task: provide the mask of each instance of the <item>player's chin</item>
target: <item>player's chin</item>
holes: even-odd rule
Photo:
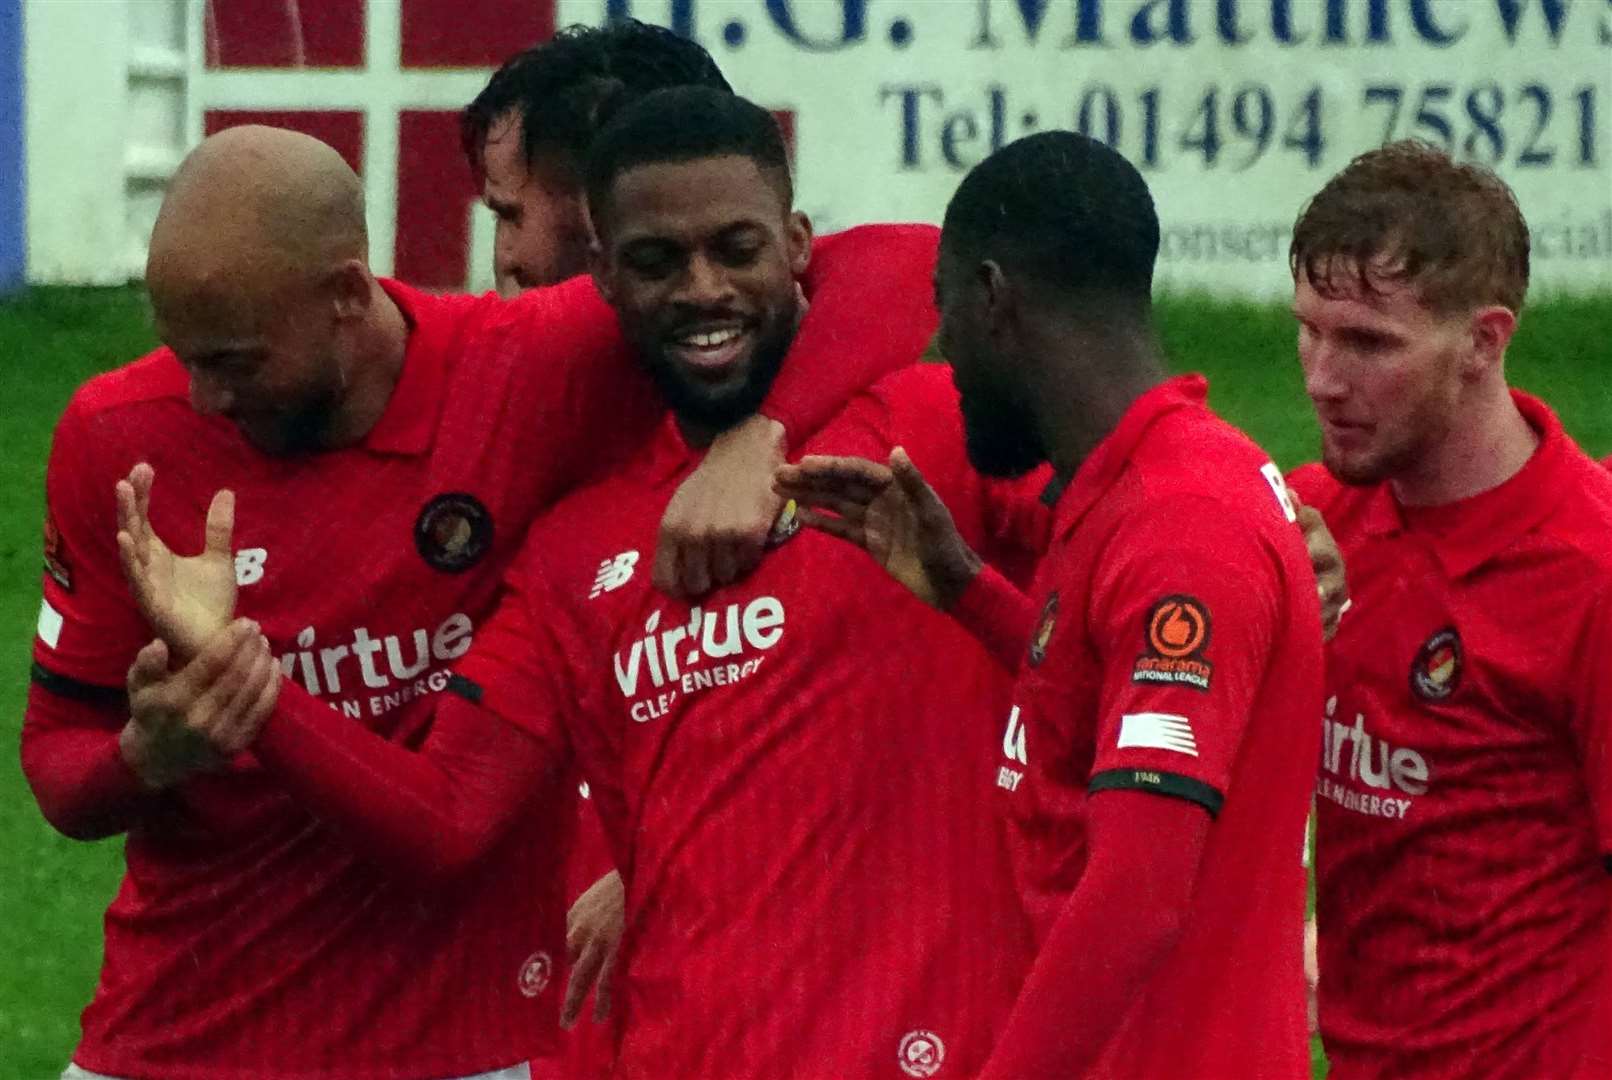
[[[1322,458],[1323,464],[1331,475],[1340,482],[1355,486],[1370,486],[1381,482],[1387,478],[1387,473],[1380,456],[1355,450],[1345,450],[1324,444]]]

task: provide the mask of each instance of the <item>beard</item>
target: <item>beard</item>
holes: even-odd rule
[[[295,457],[318,452],[325,449],[335,419],[341,408],[343,388],[340,383],[333,383],[310,394],[289,409],[244,420],[237,423],[245,439],[263,454],[275,457]]]
[[[1036,468],[1047,458],[1034,435],[1029,416],[1000,400],[973,395],[962,398],[966,451],[970,464],[983,475],[999,478],[1014,478],[1022,476]]]
[[[651,357],[647,370],[666,403],[684,424],[718,433],[738,425],[759,411],[784,362],[795,335],[801,312],[792,307],[768,319],[759,330],[756,346],[746,365],[744,376],[737,384],[713,386],[688,375],[657,345],[640,352]]]

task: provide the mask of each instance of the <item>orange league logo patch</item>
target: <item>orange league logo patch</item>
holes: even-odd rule
[[[1195,597],[1178,594],[1161,598],[1148,611],[1145,622],[1145,651],[1137,658],[1132,674],[1132,683],[1150,683],[1162,685],[1180,685],[1207,692],[1211,684],[1213,666],[1204,656],[1211,637],[1212,621],[1207,607]]]

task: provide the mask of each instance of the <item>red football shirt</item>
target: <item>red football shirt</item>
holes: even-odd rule
[[[1317,916],[1320,939],[1320,1021],[1334,1076],[1341,1080],[1565,1077],[1587,1052],[1612,1056],[1612,1031],[1588,1019],[1612,958],[1608,940],[1612,883],[1601,860],[1612,847],[1612,684],[1603,665],[1612,645],[1612,477],[1575,446],[1543,403],[1514,392],[1518,406],[1543,440],[1520,473],[1489,492],[1440,508],[1401,508],[1387,485],[1345,487],[1316,465],[1297,471],[1294,486],[1323,513],[1344,554],[1353,601],[1330,648],[1321,771],[1317,792]]]
[[[73,832],[75,817],[96,822],[90,833],[128,828],[126,878],[106,917],[105,965],[74,1060],[91,1071],[137,1078],[461,1076],[554,1052],[566,903],[556,859],[565,857],[573,799],[568,790],[531,809],[533,827],[450,884],[414,887],[374,867],[336,830],[323,827],[249,757],[157,796],[143,793],[119,758],[116,734],[127,714],[119,692],[133,654],[152,636],[131,604],[116,559],[113,484],[140,460],[154,464],[153,524],[181,550],[196,544],[208,501],[220,486],[236,490],[239,611],[260,621],[291,679],[331,703],[331,721],[364,723],[397,742],[418,739],[450,662],[464,654],[530,521],[570,485],[632,455],[663,411],[621,339],[613,315],[585,279],[506,304],[491,298],[435,298],[387,283],[412,325],[402,376],[380,422],[359,446],[297,459],[268,459],[252,450],[227,421],[198,416],[187,403],[188,376],[165,349],[82,387],[59,424],[48,472],[47,572],[22,762],[48,816]],[[767,410],[796,425],[821,423],[861,383],[918,353],[933,327],[926,264],[933,259],[934,230],[873,228],[824,239],[814,254],[814,306],[792,352],[832,353],[832,363],[801,362],[778,381]],[[868,263],[893,269],[877,286],[912,317],[890,322],[886,305],[860,320]],[[840,339],[849,321],[866,347],[848,355]],[[90,786],[107,807],[79,806]]]
[[[1129,1010],[1090,1074],[1108,1079],[1307,1077],[1309,1069],[1301,950],[1305,879],[1300,861],[1318,738],[1303,716],[1320,703],[1321,647],[1315,580],[1279,473],[1258,447],[1207,409],[1203,379],[1185,376],[1149,391],[1083,464],[1056,505],[1052,545],[1036,582],[1038,624],[1019,672],[1006,725],[991,754],[993,777],[1008,805],[1019,886],[1040,943],[1082,880],[1086,803],[1107,790],[1134,789],[1198,802],[1213,818],[1183,936]]]
[[[532,533],[510,595],[461,667],[491,711],[581,756],[629,885],[619,1073],[622,1077],[967,1077],[982,1064],[1023,973],[1027,946],[989,788],[969,762],[997,743],[997,733],[978,718],[1004,705],[1009,675],[951,620],[914,600],[859,549],[816,532],[780,525],[778,545],[751,579],[716,592],[694,608],[652,590],[645,557],[654,543],[659,506],[699,459],[670,422],[636,466],[563,504]],[[946,496],[965,535],[987,551],[1024,558],[1047,526],[1033,487],[988,487],[967,467],[956,400],[946,368],[923,366],[889,378],[818,438],[810,450],[882,459],[900,443]]]

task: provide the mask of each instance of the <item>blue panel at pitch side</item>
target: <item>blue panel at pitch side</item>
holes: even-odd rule
[[[26,268],[23,73],[23,31],[22,0],[0,0],[0,293],[9,291],[23,284]]]

